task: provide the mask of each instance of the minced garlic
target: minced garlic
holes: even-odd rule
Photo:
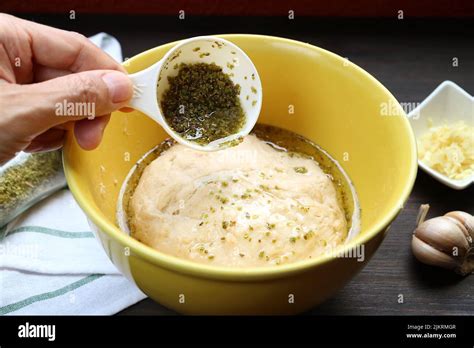
[[[464,121],[460,121],[451,125],[444,125],[436,127],[430,127],[429,131],[421,136],[418,142],[418,156],[421,161],[433,169],[450,178],[458,180],[474,175],[474,127],[467,125]]]

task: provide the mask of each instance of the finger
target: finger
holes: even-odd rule
[[[109,115],[90,120],[86,119],[75,122],[74,131],[75,136],[78,143],[83,149],[87,150],[91,150],[96,148],[100,144],[104,130],[111,116]]]
[[[10,58],[10,54],[13,53],[17,57],[15,49],[9,48],[9,51],[4,47],[6,46],[2,42],[0,35],[0,83],[6,83],[4,82],[15,83],[16,81],[15,72],[12,68],[12,66]],[[1,33],[4,35],[8,35],[8,33]],[[0,16],[0,22],[2,19]],[[10,51],[14,52],[8,52]]]
[[[37,66],[35,69],[35,81],[37,82],[41,82],[45,81],[59,77],[65,76],[70,74],[72,72],[41,66]],[[125,113],[127,113],[135,111],[135,109],[128,107],[123,107],[118,110]]]
[[[110,56],[82,35],[74,32],[66,31],[24,20],[20,20],[22,26],[27,32],[31,41],[30,43],[35,62],[41,65],[56,69],[77,72],[100,69],[109,70],[117,70],[125,72],[124,68]]]
[[[120,72],[97,70],[73,74],[35,84],[16,86],[9,91],[18,90],[11,102],[16,108],[17,121],[11,124],[19,136],[28,136],[40,134],[50,128],[66,122],[108,114],[126,105],[127,101],[132,97],[132,84],[128,76]]]
[[[71,74],[71,72],[70,71],[53,68],[38,65],[35,67],[34,76],[34,81],[37,82],[41,82],[53,79]]]
[[[53,128],[57,129],[68,130],[73,130],[74,128],[75,121],[70,121],[58,125]]]
[[[66,131],[62,130],[52,128],[54,129],[50,129],[34,138],[24,151],[29,152],[37,152],[48,151],[60,148],[63,144]]]
[[[130,107],[123,107],[119,109],[119,111],[127,113],[135,111],[136,110]]]

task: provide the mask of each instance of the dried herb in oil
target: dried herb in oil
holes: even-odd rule
[[[168,125],[184,139],[205,145],[213,141],[227,137],[240,131],[245,122],[245,115],[239,100],[240,86],[234,83],[228,75],[224,73],[221,67],[215,64],[198,63],[194,64],[188,64],[180,63],[177,76],[168,77],[169,87],[164,93],[161,99],[160,105]]]

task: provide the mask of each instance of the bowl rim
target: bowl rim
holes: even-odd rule
[[[389,211],[384,218],[362,235],[336,248],[333,253],[324,254],[317,258],[299,261],[274,267],[260,267],[238,268],[208,265],[176,257],[156,250],[142,243],[123,232],[116,226],[108,221],[100,211],[93,208],[93,204],[89,203],[84,193],[80,191],[80,186],[75,178],[78,174],[73,172],[67,154],[73,140],[73,135],[69,131],[63,154],[64,172],[71,192],[76,201],[87,216],[89,223],[93,223],[99,230],[126,247],[130,247],[130,255],[135,255],[153,264],[168,270],[201,278],[232,281],[242,281],[265,280],[279,278],[297,274],[328,263],[335,260],[339,254],[343,254],[359,245],[364,245],[386,229],[401,211],[413,188],[417,172],[417,154],[415,136],[406,115],[400,105],[403,125],[408,135],[411,151],[409,174],[398,201]],[[289,44],[316,51],[321,54],[328,56],[350,66],[385,92],[388,97],[398,102],[394,96],[377,80],[370,74],[355,64],[336,54],[322,48],[296,40],[273,36],[248,34],[223,34],[214,36],[222,37],[230,41],[243,38],[270,40],[277,42]],[[159,48],[167,50],[183,40],[179,40],[155,47],[137,55],[124,62],[124,68],[128,68],[126,62],[135,60],[147,55]]]

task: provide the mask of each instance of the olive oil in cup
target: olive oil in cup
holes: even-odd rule
[[[129,106],[140,111],[160,124],[169,135],[178,142],[194,149],[204,151],[213,151],[237,144],[243,136],[249,134],[257,121],[262,103],[262,86],[257,70],[248,56],[239,47],[228,41],[217,37],[203,36],[184,40],[173,48],[158,62],[148,68],[130,76],[134,85],[134,94]]]

